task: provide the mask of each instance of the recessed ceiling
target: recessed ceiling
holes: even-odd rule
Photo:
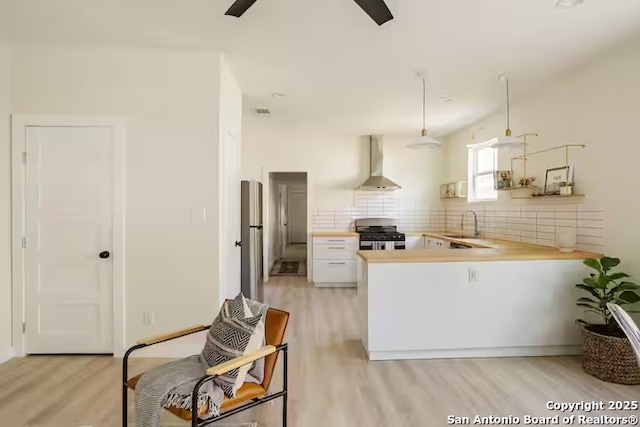
[[[554,0],[386,0],[395,18],[379,27],[351,0],[259,0],[240,19],[223,15],[233,0],[0,0],[10,2],[6,28],[11,41],[36,43],[121,45],[188,50],[223,51],[243,90],[247,112],[252,108],[270,108],[271,114],[264,118],[247,113],[248,120],[267,120],[281,126],[319,127],[352,134],[420,132],[421,126],[421,81],[415,77],[415,70],[426,70],[429,76],[427,125],[431,135],[436,135],[456,129],[503,108],[503,89],[497,75],[505,71],[510,77],[514,103],[558,73],[586,60],[597,52],[640,29],[640,0],[587,0],[577,8],[557,9]],[[274,99],[273,93],[287,94],[286,98]],[[442,102],[442,98],[455,98],[455,102]]]

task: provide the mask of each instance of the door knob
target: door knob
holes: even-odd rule
[[[236,241],[235,244],[236,247],[240,247],[241,245],[241,241]]]
[[[101,251],[99,255],[100,258],[105,259],[110,257],[110,252],[108,251]]]

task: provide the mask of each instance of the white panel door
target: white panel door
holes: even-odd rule
[[[241,231],[240,217],[241,213],[241,201],[240,197],[241,191],[240,147],[235,135],[227,129],[224,133],[222,164],[223,182],[223,216],[224,232],[222,245],[223,249],[223,284],[221,284],[223,291],[221,298],[233,299],[241,290],[241,248],[235,245],[235,241],[240,241]]]
[[[307,198],[306,189],[303,190],[291,188],[289,192],[288,203],[288,243],[307,243]]]
[[[26,127],[25,204],[25,232],[26,238],[25,261],[25,291],[26,353],[113,353],[112,268],[112,166],[113,158],[112,129],[105,127]]]

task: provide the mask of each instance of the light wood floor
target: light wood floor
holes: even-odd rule
[[[462,416],[555,415],[559,413],[545,410],[546,401],[569,402],[600,400],[640,400],[640,387],[615,385],[599,381],[582,372],[578,357],[372,362],[366,362],[358,338],[354,308],[355,289],[315,289],[306,284],[303,278],[274,277],[266,290],[266,300],[272,306],[290,311],[292,315],[287,340],[290,344],[290,427],[399,427],[446,426],[448,415]],[[77,427],[82,426],[107,427],[120,425],[120,361],[109,357],[79,356],[33,356],[10,361],[0,366],[0,427]],[[256,419],[263,426],[280,426],[280,402],[230,418],[234,422]],[[132,374],[164,361],[152,359],[132,359]],[[280,385],[281,369],[277,373],[276,385]],[[426,334],[429,327],[443,327],[443,325],[425,325]],[[608,416],[616,413],[604,410]],[[166,425],[182,425],[174,422]]]

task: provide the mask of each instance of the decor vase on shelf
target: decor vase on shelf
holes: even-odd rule
[[[572,191],[573,187],[571,182],[564,182],[560,183],[560,195],[567,196],[572,195]]]
[[[573,227],[558,227],[556,234],[556,243],[558,248],[560,252],[567,253],[573,252],[577,244],[577,229]]]
[[[625,273],[611,271],[620,263],[619,259],[604,256],[599,260],[591,258],[584,260],[584,264],[596,271],[580,283],[574,286],[588,293],[588,297],[581,297],[576,302],[577,306],[585,308],[586,313],[595,313],[602,318],[602,323],[589,323],[583,320],[576,321],[583,337],[583,369],[588,373],[604,381],[621,384],[635,385],[640,384],[640,368],[629,341],[625,334],[620,328],[607,307],[607,303],[614,303],[620,306],[637,303],[640,299],[636,291],[640,286],[623,280],[631,276]]]

